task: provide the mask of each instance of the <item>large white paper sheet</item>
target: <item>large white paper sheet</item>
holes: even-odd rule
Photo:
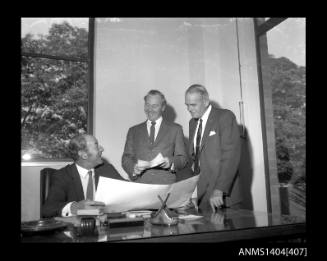
[[[169,192],[170,196],[167,202],[167,206],[170,208],[177,208],[186,204],[191,197],[198,181],[199,175],[181,181],[176,183],[164,185],[138,183],[113,179],[100,176],[95,198],[96,201],[103,201],[106,205],[106,212],[121,212],[130,210],[145,209],[158,209],[161,205],[158,195],[164,200]]]

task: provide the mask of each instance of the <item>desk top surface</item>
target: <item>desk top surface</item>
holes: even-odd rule
[[[296,233],[296,229],[301,229],[297,232],[305,230],[305,219],[301,217],[282,215],[274,215],[264,212],[258,212],[242,209],[236,210],[228,208],[212,213],[211,211],[199,213],[194,211],[189,213],[203,216],[202,218],[191,220],[180,220],[178,224],[170,226],[156,225],[151,224],[150,219],[145,219],[144,225],[115,228],[111,228],[104,226],[98,226],[91,235],[81,235],[78,232],[78,227],[72,220],[77,217],[65,218],[61,218],[61,220],[67,220],[67,227],[59,231],[55,231],[51,233],[37,233],[33,235],[22,235],[22,242],[115,242],[138,241],[142,242],[153,241],[167,241],[178,242],[182,241],[188,242],[192,235],[192,240],[206,240],[221,241],[228,240],[227,233],[235,232],[233,236],[230,240],[235,237],[235,233],[243,232],[237,236],[242,237],[257,237],[263,230],[266,233],[287,233],[287,231],[294,231],[292,233]],[[219,236],[223,237],[220,240]]]

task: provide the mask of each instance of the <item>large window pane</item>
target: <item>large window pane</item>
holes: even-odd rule
[[[38,36],[35,31],[22,30],[21,86],[21,132],[22,138],[21,151],[23,160],[56,159],[65,159],[69,158],[65,146],[69,140],[75,135],[87,131],[88,99],[88,61],[79,57],[87,57],[88,53],[88,34],[86,29],[71,25],[66,20],[60,24],[52,23],[47,33]],[[48,56],[42,57],[43,54],[52,55],[50,58]],[[27,24],[23,23],[27,20],[22,19],[22,25]],[[42,31],[39,27],[38,31]]]
[[[306,114],[306,78],[305,55],[305,18],[288,18],[283,22],[271,29],[263,37],[267,37],[268,56],[263,65],[266,72],[266,76],[264,84],[264,88],[271,88],[271,95],[276,154],[277,166],[277,175],[280,188],[280,201],[282,214],[291,214],[305,216],[305,209],[306,167],[305,163],[306,159],[305,120]]]

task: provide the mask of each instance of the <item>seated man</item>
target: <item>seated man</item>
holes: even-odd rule
[[[104,205],[103,203],[93,201],[99,178],[101,176],[117,179],[124,180],[112,165],[107,163],[103,163],[101,156],[103,150],[103,146],[99,145],[97,139],[91,135],[85,134],[75,136],[70,142],[68,148],[74,163],[66,166],[58,170],[54,175],[53,183],[49,191],[48,197],[42,208],[42,217],[67,216],[76,215],[78,209],[82,209],[89,205]]]
[[[130,128],[128,132],[123,155],[122,156],[122,167],[128,174],[131,180],[139,183],[158,184],[168,184],[176,182],[176,177],[174,172],[184,168],[187,163],[187,153],[185,148],[183,131],[181,126],[175,123],[169,122],[163,119],[162,114],[166,107],[166,101],[164,95],[160,92],[156,90],[151,90],[144,98],[144,111],[148,120]],[[163,160],[162,164],[154,168],[146,167],[139,162],[141,161],[152,161],[159,153],[161,153]]]

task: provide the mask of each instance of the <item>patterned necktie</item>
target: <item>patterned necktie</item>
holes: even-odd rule
[[[87,188],[86,197],[86,199],[93,200],[93,184],[92,171],[90,171],[92,170],[88,171],[89,177]]]
[[[150,140],[151,144],[153,144],[155,139],[154,140],[155,132],[155,126],[156,122],[155,121],[151,121],[150,134]]]
[[[202,119],[199,119],[199,124],[197,133],[196,138],[195,154],[194,169],[195,174],[199,174],[200,172],[199,162],[200,154],[200,146],[202,130]]]

